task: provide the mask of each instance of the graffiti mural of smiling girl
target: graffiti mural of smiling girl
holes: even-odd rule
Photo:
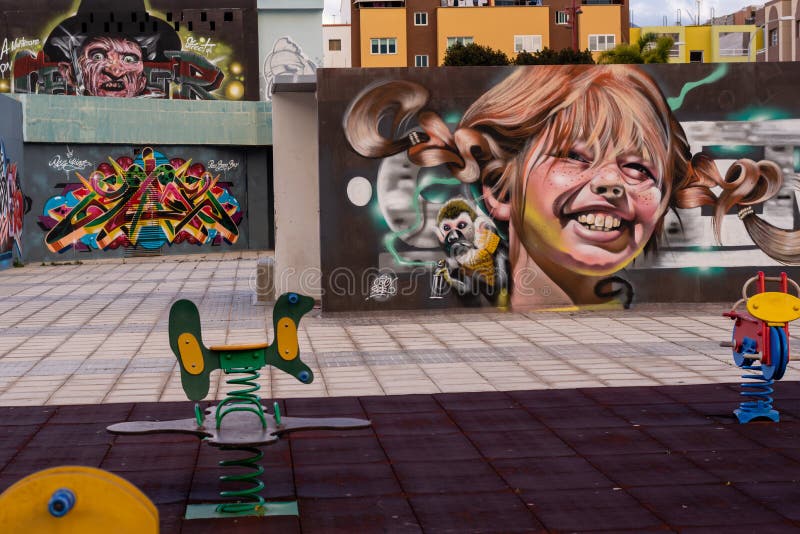
[[[344,118],[345,136],[354,150],[365,157],[382,157],[406,151],[410,162],[425,168],[444,164],[463,183],[479,185],[482,202],[495,221],[509,223],[510,256],[512,265],[512,306],[519,309],[547,304],[598,304],[609,300],[609,280],[644,251],[655,249],[664,225],[664,217],[670,209],[714,205],[714,229],[719,239],[722,217],[735,206],[755,244],[776,260],[797,263],[800,236],[772,226],[747,208],[777,195],[782,182],[781,168],[769,161],[736,160],[723,178],[711,158],[702,153],[692,155],[684,133],[655,82],[639,68],[625,65],[567,66],[520,68],[479,97],[466,111],[453,132],[436,111],[425,109],[429,96],[427,89],[411,81],[390,81],[369,86],[351,104]],[[392,117],[392,136],[385,136],[384,118]],[[711,189],[721,187],[719,196]]]

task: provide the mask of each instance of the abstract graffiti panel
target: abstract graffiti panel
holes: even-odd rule
[[[200,245],[216,245],[236,242],[239,236],[238,226],[243,217],[239,203],[229,190],[230,184],[219,180],[220,176],[211,173],[209,169],[232,165],[237,162],[209,162],[208,168],[202,163],[177,157],[168,158],[163,154],[150,148],[144,148],[133,158],[126,156],[110,157],[85,176],[76,171],[80,183],[62,184],[63,191],[46,202],[38,223],[46,231],[45,244],[52,252],[62,252],[73,247],[78,250],[107,250],[122,247],[140,247],[144,249],[157,249],[165,245],[184,243]],[[73,167],[83,166],[86,162],[73,158],[58,158],[59,165],[63,170],[65,160]]]
[[[23,194],[17,170],[17,164],[11,161],[6,153],[5,144],[0,139],[0,255],[6,254],[13,251],[15,247],[18,254],[22,254],[22,234],[24,213],[30,208],[30,200]]]
[[[550,66],[498,69],[449,69],[446,76],[417,69],[383,70],[370,77],[347,72],[323,72],[319,80],[320,136],[329,142],[320,154],[323,282],[329,309],[367,308],[373,300],[384,306],[490,305],[527,309],[543,306],[628,305],[641,289],[649,295],[666,289],[642,288],[642,281],[681,277],[680,270],[712,270],[721,267],[767,268],[800,264],[800,214],[794,188],[800,163],[800,104],[788,96],[800,77],[797,66],[721,65],[670,67],[669,75],[652,66]],[[357,227],[364,243],[356,247],[339,247],[337,236],[349,235]],[[741,89],[747,79],[770,79],[761,95]],[[348,270],[356,282],[353,288],[342,283]]]
[[[58,13],[60,5],[66,12],[45,22],[39,19],[39,12],[31,11],[21,29],[7,28],[0,52],[0,91],[9,91],[12,83],[14,92],[118,97],[240,100],[256,86],[246,80],[252,59],[245,57],[241,18],[235,23],[233,10],[214,9],[200,12],[170,9],[169,2],[149,2],[150,8],[141,0],[119,0],[111,12],[107,2],[97,0],[63,1],[52,2],[50,13]],[[152,4],[163,4],[164,13],[154,10]],[[14,17],[25,12],[15,11]]]

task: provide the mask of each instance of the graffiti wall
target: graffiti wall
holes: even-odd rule
[[[252,218],[248,212],[250,180],[267,181],[266,170],[256,163],[262,158],[243,149],[176,146],[163,147],[102,145],[63,145],[35,144],[26,146],[32,209],[27,217],[24,243],[31,259],[55,260],[61,258],[101,257],[134,253],[189,253],[203,251],[247,248],[251,246],[265,248],[268,233],[267,194],[255,191],[256,213]],[[252,230],[251,218],[255,219],[256,229]]]
[[[255,2],[240,0],[226,2],[224,7],[209,5],[203,9],[203,3],[171,0],[34,0],[11,10],[3,10],[0,24],[0,92],[57,94],[116,97],[195,99],[258,100],[257,28]]]
[[[20,103],[8,97],[0,96],[0,153],[0,269],[9,268],[15,260],[20,261],[23,256],[24,248],[22,237],[24,213],[30,208],[30,199],[26,196],[23,184],[23,173],[22,111]]]
[[[327,139],[320,153],[320,177],[323,307],[330,310],[454,306],[493,306],[520,310],[567,306],[624,306],[648,300],[735,300],[736,288],[757,270],[776,271],[800,263],[800,219],[795,184],[800,164],[800,103],[791,96],[800,76],[797,65],[775,64],[604,66],[544,66],[515,68],[326,70],[319,75],[320,139]]]

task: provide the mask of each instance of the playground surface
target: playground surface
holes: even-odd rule
[[[0,491],[32,472],[58,465],[84,465],[104,468],[134,483],[159,507],[162,533],[219,531],[258,532],[268,526],[278,532],[671,532],[796,532],[800,527],[800,374],[794,361],[774,391],[782,422],[739,425],[731,411],[739,405],[739,371],[720,341],[730,339],[731,320],[720,316],[738,296],[727,303],[634,306],[632,310],[503,313],[492,310],[462,310],[306,315],[298,329],[303,360],[315,370],[316,379],[310,386],[269,371],[263,374],[261,397],[278,399],[285,416],[358,417],[372,420],[371,429],[301,432],[263,449],[267,500],[298,500],[300,517],[182,520],[186,504],[218,500],[221,452],[189,435],[113,436],[104,428],[120,421],[183,419],[193,417],[193,403],[186,402],[165,332],[170,303],[181,297],[197,302],[208,344],[256,342],[271,338],[270,308],[252,303],[257,252],[27,266],[0,273]],[[224,397],[226,385],[217,378],[213,397]]]

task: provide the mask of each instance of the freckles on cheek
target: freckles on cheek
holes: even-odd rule
[[[636,196],[636,200],[637,210],[641,216],[653,216],[659,211],[662,195],[660,191],[652,189],[641,193]]]
[[[567,188],[577,185],[581,182],[581,175],[579,171],[572,169],[562,169],[556,168],[551,172],[549,173],[544,183],[545,187],[558,189]]]

